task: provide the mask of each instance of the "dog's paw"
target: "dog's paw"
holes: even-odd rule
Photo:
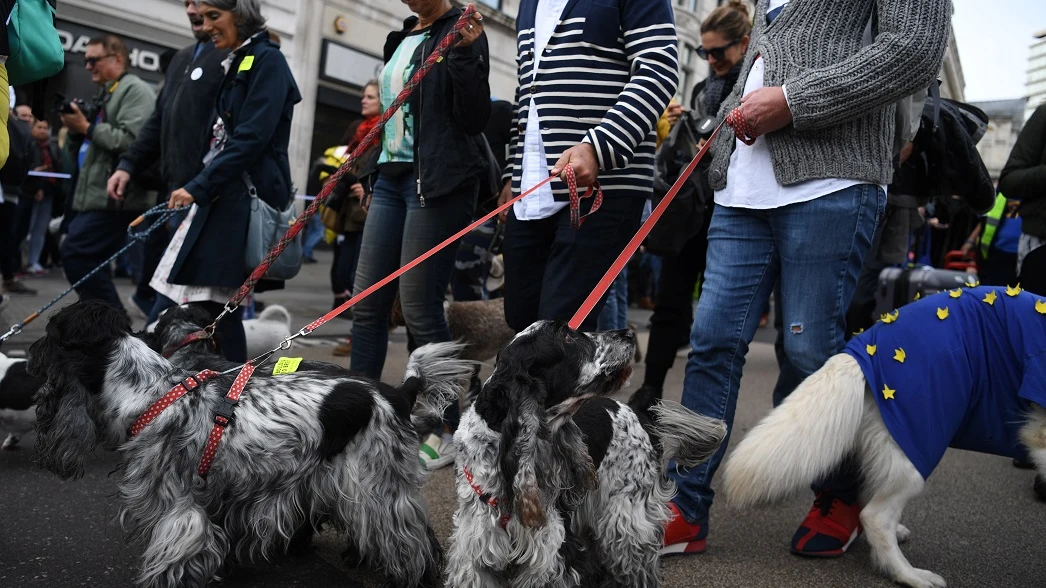
[[[901,577],[896,579],[897,583],[914,588],[946,588],[947,584],[945,580],[940,576],[928,570],[911,568],[910,572]]]
[[[911,535],[911,531],[907,527],[902,524],[898,524],[896,531],[896,539],[899,544],[903,544],[909,539]]]

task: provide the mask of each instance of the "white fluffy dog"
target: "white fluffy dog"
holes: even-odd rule
[[[948,446],[1009,456],[1021,455],[1025,447],[1041,474],[1046,467],[1046,301],[1013,288],[980,287],[943,292],[890,313],[872,329],[854,338],[843,353],[833,357],[798,388],[741,441],[724,467],[724,486],[730,502],[738,507],[780,500],[831,472],[848,454],[856,457],[863,471],[861,522],[871,546],[874,564],[897,583],[920,588],[945,587],[945,580],[931,571],[914,568],[897,547],[910,533],[899,521],[907,501],[918,495]]]

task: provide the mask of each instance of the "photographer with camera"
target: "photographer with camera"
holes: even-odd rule
[[[104,87],[95,109],[78,100],[62,105],[61,120],[71,132],[85,137],[79,153],[79,174],[73,198],[72,209],[75,214],[68,227],[68,235],[60,247],[67,280],[74,283],[120,249],[126,242],[126,227],[138,215],[155,203],[155,196],[150,198],[144,189],[131,181],[120,200],[108,198],[107,183],[118,162],[120,155],[130,147],[140,129],[152,113],[155,102],[155,94],[151,87],[135,75],[127,73],[130,53],[123,41],[113,34],[90,39],[87,46],[84,61],[93,81]],[[123,307],[109,272],[98,272],[77,289],[81,299],[98,299],[122,311]]]

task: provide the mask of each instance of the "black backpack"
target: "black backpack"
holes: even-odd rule
[[[661,255],[677,255],[689,239],[698,233],[704,225],[707,206],[713,193],[707,184],[706,174],[708,159],[701,162],[681,188],[660,219],[652,228],[644,244],[649,252]],[[656,208],[667,194],[681,173],[697,154],[697,138],[703,134],[699,128],[707,123],[703,120],[696,122],[688,111],[673,128],[668,138],[664,140],[655,157],[655,168],[652,206]]]
[[[32,164],[31,146],[32,136],[28,124],[12,115],[8,120],[7,128],[9,136],[9,143],[10,149],[7,161],[0,170],[0,183],[5,186],[16,186],[20,187],[26,178]]]

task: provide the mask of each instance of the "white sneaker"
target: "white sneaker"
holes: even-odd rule
[[[456,443],[449,439],[445,439],[439,435],[434,433],[429,435],[419,449],[419,459],[421,463],[427,470],[433,471],[451,464],[455,459],[457,451]]]

